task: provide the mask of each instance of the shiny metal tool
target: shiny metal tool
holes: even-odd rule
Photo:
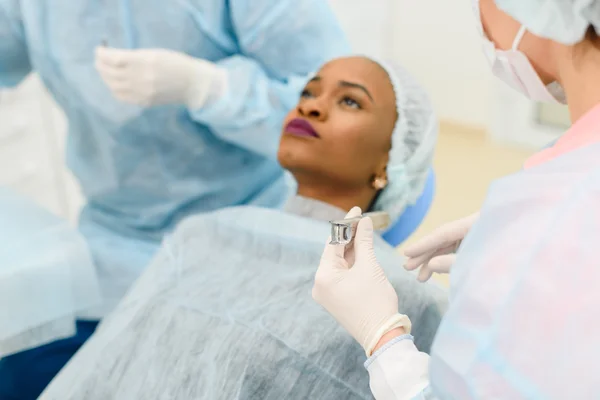
[[[330,244],[337,245],[349,245],[353,240],[356,233],[356,228],[360,220],[365,217],[370,217],[373,222],[374,230],[382,230],[386,228],[390,225],[390,218],[387,212],[369,212],[371,213],[366,213],[359,217],[351,218],[347,219],[330,221],[331,227],[331,240]]]

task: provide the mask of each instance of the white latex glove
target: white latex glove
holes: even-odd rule
[[[465,218],[445,224],[427,236],[406,248],[404,252],[407,259],[405,268],[410,271],[420,268],[418,280],[424,282],[430,279],[433,273],[449,273],[452,266],[456,258],[455,252],[479,216],[479,211]]]
[[[225,92],[227,84],[227,72],[213,63],[200,59],[194,58],[185,54],[165,49],[151,49],[129,50],[117,49],[100,46],[96,50],[96,68],[116,98],[124,102],[145,106],[172,104],[180,104],[185,105],[191,109],[198,109],[203,107],[209,97],[218,96]]]
[[[410,334],[411,323],[407,316],[399,314],[397,294],[377,261],[373,246],[373,224],[370,218],[363,218],[358,225],[355,239],[348,249],[344,246],[327,244],[315,277],[315,282],[312,293],[314,299],[326,309],[363,347],[369,357],[383,335],[396,328],[402,327]],[[352,218],[362,215],[360,208],[354,207],[345,218]]]

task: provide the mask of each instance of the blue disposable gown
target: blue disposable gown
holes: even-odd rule
[[[600,324],[596,321],[600,307],[598,245],[600,241],[600,215],[597,210],[600,199],[600,143],[594,143],[563,154],[519,173],[498,180],[491,186],[479,219],[463,243],[451,275],[450,308],[440,327],[433,349],[430,368],[432,386],[440,399],[596,399],[600,390],[598,371]],[[598,129],[591,124],[592,134],[597,138]]]
[[[97,304],[101,299],[94,266],[86,242],[78,232],[62,220],[27,199],[0,186],[0,272],[0,358],[0,399],[13,398],[5,392],[5,383],[10,380],[2,363],[2,357],[71,336],[75,333],[75,316],[81,310]]]
[[[295,104],[304,81],[301,77],[316,69],[328,59],[348,53],[349,46],[327,3],[321,0],[178,0],[174,1],[140,0],[95,1],[89,0],[0,0],[0,86],[14,86],[34,69],[66,114],[70,125],[67,149],[67,163],[77,178],[88,201],[80,219],[81,229],[91,245],[106,303],[104,309],[92,311],[91,316],[100,316],[121,297],[149,260],[162,236],[186,215],[233,205],[250,204],[269,207],[280,205],[286,194],[282,172],[275,159],[283,116]],[[94,67],[94,49],[104,41],[111,47],[130,49],[145,48],[167,48],[217,63],[228,71],[230,85],[224,97],[202,109],[190,110],[180,105],[146,108],[120,103],[111,94]]]
[[[168,237],[152,262],[119,305],[101,324],[98,330],[54,380],[40,400],[169,399],[222,400],[279,400],[283,399],[346,400],[371,399],[368,376],[363,366],[365,354],[361,346],[310,296],[315,274],[330,227],[329,223],[305,216],[327,215],[328,211],[295,206],[296,214],[249,206],[232,208],[189,218]],[[403,257],[378,237],[375,242],[378,259],[398,294],[399,308],[411,318],[416,346],[427,353],[447,305],[447,292],[433,283],[420,284],[414,275],[401,268]]]
[[[445,400],[496,399],[500,400],[595,399],[600,391],[598,371],[600,324],[596,321],[600,307],[598,247],[600,240],[600,160],[596,114],[582,118],[576,132],[576,138],[588,137],[597,143],[554,153],[554,157],[513,175],[499,179],[492,184],[478,220],[473,226],[462,244],[451,273],[450,305],[437,332],[429,360],[405,340],[384,349],[370,362],[371,383],[378,400]]]

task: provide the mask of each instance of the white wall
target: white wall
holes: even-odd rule
[[[384,58],[389,56],[393,43],[394,0],[329,0],[330,4],[337,16],[339,21],[349,38],[353,46],[353,50],[357,53]]]
[[[394,57],[416,76],[419,81],[428,89],[440,118],[475,126],[482,127],[487,126],[490,116],[491,73],[483,54],[477,32],[470,0],[451,1],[447,0],[396,0],[394,14],[396,18],[394,26]]]
[[[395,19],[393,41],[394,57],[415,75],[429,92],[440,119],[485,129],[492,140],[506,143],[528,149],[539,149],[557,138],[564,130],[538,124],[538,106],[494,77],[483,53],[471,1],[428,0],[424,1],[396,0],[394,13]]]
[[[0,91],[0,185],[8,185],[20,193],[26,195],[56,214],[67,216],[69,212],[69,206],[65,190],[64,169],[61,140],[54,125],[55,121],[53,116],[54,106],[36,75],[30,75],[18,88]]]

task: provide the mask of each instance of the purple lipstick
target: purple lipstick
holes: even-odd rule
[[[319,136],[318,134],[309,122],[303,119],[299,118],[295,118],[286,125],[285,129],[285,133],[286,133],[298,136],[309,137],[313,137],[318,138]]]

